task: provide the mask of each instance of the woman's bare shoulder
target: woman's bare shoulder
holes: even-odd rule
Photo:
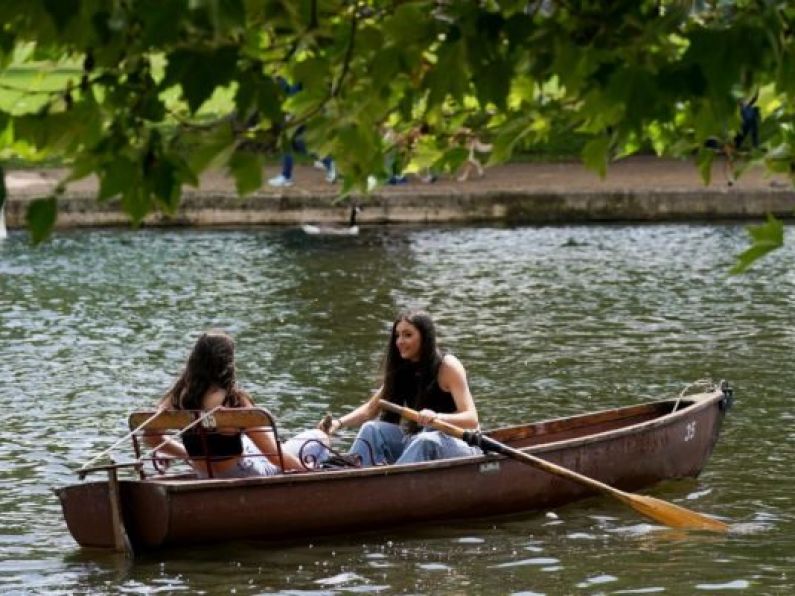
[[[440,367],[440,375],[448,372],[455,373],[465,373],[464,367],[460,360],[454,355],[450,353],[446,353],[443,357]]]
[[[460,360],[453,354],[448,352],[443,354],[442,363],[444,365],[461,365]]]

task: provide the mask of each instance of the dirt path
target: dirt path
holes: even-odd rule
[[[473,176],[463,183],[445,175],[433,184],[422,183],[417,176],[409,176],[409,184],[380,187],[377,192],[391,194],[413,193],[420,187],[423,194],[447,194],[452,190],[474,192],[501,190],[552,191],[605,191],[630,190],[638,192],[659,189],[702,192],[707,188],[728,188],[726,171],[722,162],[715,162],[710,187],[705,186],[694,164],[687,161],[641,156],[626,159],[611,165],[604,180],[577,162],[535,163],[514,163],[487,168],[483,178]],[[7,186],[11,197],[20,197],[48,192],[64,174],[64,169],[11,171],[7,173]],[[265,183],[256,194],[274,195],[291,194],[335,195],[337,187],[326,182],[322,172],[310,166],[296,166],[294,186],[283,189],[273,189]],[[782,188],[790,185],[785,177],[767,175],[760,168],[745,173],[731,188],[758,189]],[[191,192],[225,194],[234,192],[234,181],[222,171],[203,175],[200,188]],[[69,185],[68,192],[80,194],[96,190],[96,180],[86,179]],[[263,181],[279,172],[275,165],[265,169]]]

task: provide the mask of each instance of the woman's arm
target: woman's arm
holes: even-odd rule
[[[262,454],[272,463],[277,466],[281,467],[283,471],[306,471],[306,469],[299,460],[298,458],[282,449],[282,454],[283,462],[279,459],[276,442],[274,436],[273,429],[266,427],[249,428],[245,432]]]
[[[187,459],[188,455],[182,443],[175,440],[163,434],[148,434],[143,437],[144,441],[149,448],[153,449],[159,445],[158,453],[169,455],[181,459]]]
[[[273,429],[268,427],[257,427],[248,429],[244,432],[252,441],[261,453],[272,463],[277,466],[281,467],[283,471],[292,471],[294,470],[305,471],[306,469],[301,463],[298,458],[282,449],[282,454],[283,462],[279,459],[276,442]],[[253,402],[246,394],[241,397],[241,406],[248,408],[256,407]]]
[[[476,429],[479,423],[477,411],[468,384],[465,370],[458,358],[451,354],[446,354],[438,371],[437,380],[440,388],[452,394],[456,407],[456,413],[439,413],[426,409],[420,411],[420,424],[427,425],[435,418],[465,429]]]
[[[149,449],[153,449],[163,444],[159,449],[159,452],[176,458],[185,459],[188,455],[182,443],[171,438],[167,434],[159,433],[145,433],[142,437],[143,442]],[[169,409],[169,402],[168,398],[163,398],[157,405],[156,410],[159,411]]]
[[[333,434],[342,427],[348,427],[357,426],[376,417],[379,413],[379,409],[378,402],[381,397],[383,388],[379,388],[374,395],[365,402],[352,411],[338,418],[333,419],[328,431],[329,436]]]

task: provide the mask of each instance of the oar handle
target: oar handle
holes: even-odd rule
[[[403,407],[388,401],[381,399],[377,402],[381,409],[391,412],[418,423],[420,423],[419,413],[411,408]],[[437,418],[431,421],[431,426],[447,434],[463,440],[467,431]]]

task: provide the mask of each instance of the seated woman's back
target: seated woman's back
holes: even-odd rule
[[[248,428],[243,432],[232,429],[220,429],[211,433],[203,433],[199,430],[184,432],[182,443],[168,441],[164,450],[172,455],[187,459],[200,477],[233,478],[255,476],[269,476],[284,470],[306,470],[290,449],[280,449],[276,441],[273,427]],[[160,408],[210,411],[220,406],[228,408],[245,408],[255,406],[250,395],[236,384],[233,338],[221,330],[210,330],[198,338],[179,377],[160,402]],[[319,445],[315,457],[320,458]]]

